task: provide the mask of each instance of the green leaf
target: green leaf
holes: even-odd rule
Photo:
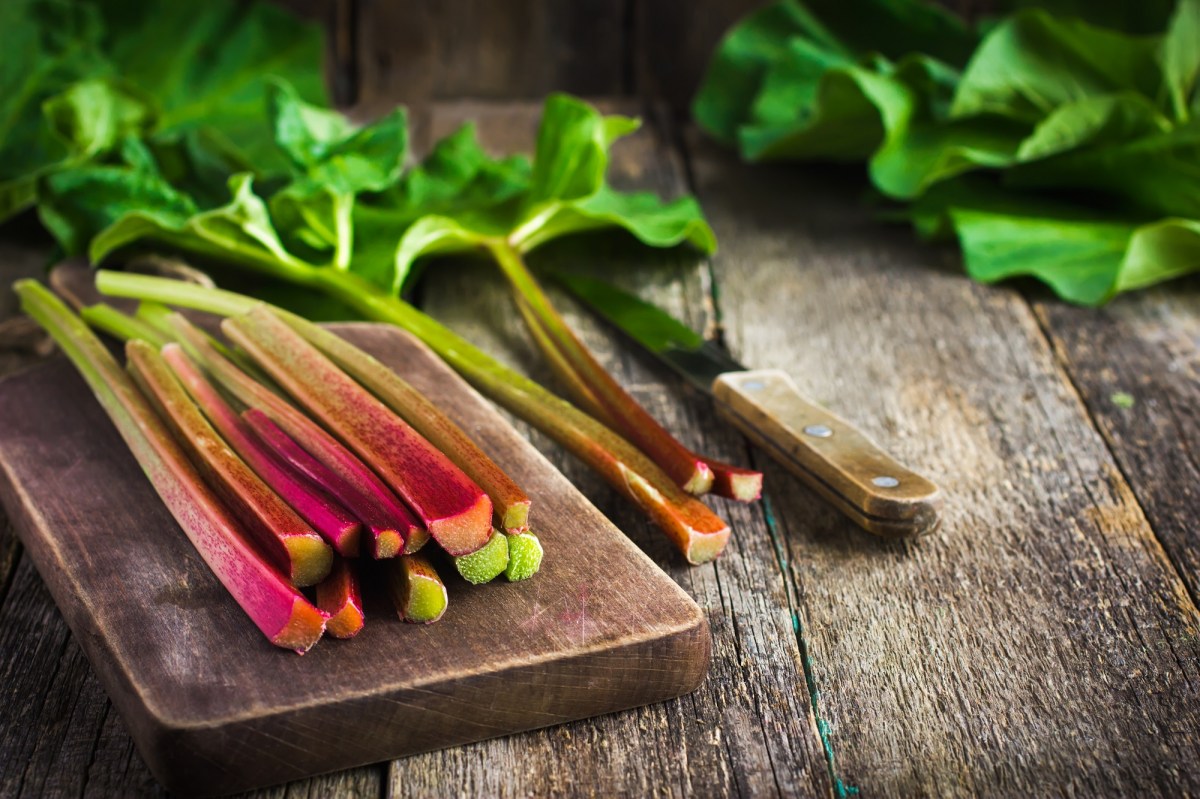
[[[323,43],[320,29],[267,2],[241,3],[231,1],[127,3],[122,0],[96,0],[108,32],[104,42],[109,57],[123,78],[154,98],[162,110],[160,132],[177,133],[204,126],[218,131],[260,173],[280,172],[285,166],[263,114],[265,91],[271,78],[285,78],[306,102],[326,102],[322,71]]]
[[[686,242],[707,255],[716,249],[715,236],[695,199],[689,196],[665,203],[653,193],[623,193],[604,186],[592,195],[576,202],[554,204],[552,213],[527,221],[508,237],[524,253],[562,236],[585,231],[613,227],[626,230],[644,244],[654,247],[673,247]]]
[[[85,77],[107,75],[112,71],[98,48],[102,28],[92,6],[67,0],[7,0],[0,4],[0,29],[4,46],[4,57],[0,59],[0,221],[33,205],[38,179],[55,168],[69,156],[65,143],[46,126],[41,109],[43,103],[67,89],[72,83]]]
[[[1176,120],[1185,121],[1200,109],[1200,95],[1197,91],[1197,86],[1200,81],[1200,0],[1179,0],[1161,47],[1159,56],[1171,104],[1171,108]]]
[[[1124,142],[1144,136],[1169,131],[1171,124],[1147,98],[1135,93],[1125,93],[1088,97],[1062,105],[1048,115],[1021,144],[1016,159],[1021,162],[1030,162],[1089,146],[1096,147]]]
[[[1095,205],[1103,197],[1108,205],[1154,215],[1200,218],[1200,119],[1190,125],[1165,131],[1155,129],[1141,137],[1117,143],[1079,149],[1012,169],[1005,176],[1007,184],[1024,188],[1069,189],[1087,191]]]
[[[546,99],[538,135],[530,187],[525,201],[528,209],[548,201],[567,201],[586,197],[598,191],[603,184],[608,162],[608,150],[617,139],[634,131],[641,125],[638,120],[620,116],[604,116],[589,104],[565,94],[554,94]]]
[[[1034,276],[1051,286],[1063,299],[1086,305],[1100,305],[1121,291],[1140,288],[1200,270],[1200,220],[1170,219],[1144,225],[1131,223],[1006,216],[968,211],[951,211],[954,223],[963,251],[969,275],[986,283],[1021,275]]]
[[[89,251],[92,263],[99,263],[112,253],[134,244],[157,243],[198,255],[249,264],[261,271],[288,279],[307,279],[315,267],[289,253],[280,240],[264,202],[254,191],[252,174],[242,173],[231,177],[229,183],[232,198],[225,206],[188,215],[185,208],[163,209],[148,205],[128,210],[92,240]]]
[[[992,113],[1035,124],[1062,105],[1093,96],[1133,91],[1149,96],[1156,95],[1160,80],[1156,59],[1157,40],[1152,37],[1136,37],[1096,27],[1076,19],[1054,17],[1040,10],[1023,11],[997,25],[985,38],[967,66],[954,99],[952,115],[962,117]]]

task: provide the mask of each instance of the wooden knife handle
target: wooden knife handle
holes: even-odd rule
[[[750,438],[866,530],[885,537],[915,536],[930,533],[939,527],[943,502],[939,487],[895,461],[853,425],[805,399],[785,372],[778,370],[755,370],[725,373],[717,378],[712,387],[720,411]]]

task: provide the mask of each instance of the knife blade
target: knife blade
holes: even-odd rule
[[[598,315],[671,368],[690,385],[712,396],[719,413],[848,517],[869,532],[886,537],[920,536],[934,531],[940,526],[943,498],[937,485],[899,463],[849,422],[805,398],[787,373],[777,369],[753,370],[738,363],[725,350],[655,306],[602,280],[556,271],[552,277]]]

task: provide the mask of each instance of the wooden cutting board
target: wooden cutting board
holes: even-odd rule
[[[0,497],[30,555],[155,776],[173,792],[210,795],[252,788],[656,702],[691,691],[704,679],[710,656],[709,630],[698,606],[598,511],[480,396],[414,338],[392,327],[357,324],[335,328],[397,370],[446,410],[532,496],[532,524],[545,546],[542,571],[529,581],[471,587],[445,568],[451,603],[444,620],[429,626],[403,625],[382,595],[366,597],[368,621],[361,635],[349,641],[323,640],[304,657],[272,647],[222,589],[161,503],[85,384],[63,358],[0,382]]]

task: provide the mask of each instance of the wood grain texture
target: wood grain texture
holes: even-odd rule
[[[451,610],[439,624],[421,628],[400,623],[382,596],[367,600],[371,622],[352,642],[327,642],[301,658],[272,649],[245,619],[177,529],[72,367],[63,360],[10,378],[0,388],[0,417],[15,420],[0,433],[1,492],[19,533],[154,773],[171,790],[211,794],[260,785],[661,700],[691,690],[703,677],[708,663],[709,637],[698,608],[599,514],[450,370],[406,334],[378,326],[352,326],[342,331],[406,377],[445,410],[524,486],[537,505],[535,522],[547,554],[541,574],[530,582],[473,588],[451,580]],[[605,567],[570,555],[579,540],[590,541]]]
[[[1103,310],[1082,309],[1041,298],[1034,305],[1038,318],[1051,337],[1057,356],[1078,389],[1125,478],[1130,482],[1154,531],[1184,579],[1193,601],[1200,597],[1200,455],[1200,280],[1193,278],[1119,298]]]
[[[1200,615],[1022,298],[1009,289],[972,285],[951,254],[915,244],[908,230],[881,227],[860,204],[846,172],[741,166],[691,139],[696,189],[723,246],[714,263],[727,339],[743,363],[788,370],[806,394],[856,423],[904,461],[922,466],[947,494],[942,533],[908,543],[886,543],[856,530],[770,461],[761,461],[798,604],[799,621],[839,778],[870,795],[1179,795],[1200,793]]]
[[[517,421],[517,425],[596,505],[699,602],[708,618],[713,638],[713,661],[707,681],[691,696],[639,710],[399,761],[392,766],[392,793],[405,797],[434,796],[450,774],[467,794],[512,797],[536,795],[656,796],[831,796],[833,789],[811,706],[804,661],[789,608],[789,587],[778,565],[763,506],[711,500],[735,532],[725,553],[716,563],[689,568],[660,533],[631,505],[540,433]],[[749,454],[739,435],[716,418],[710,401],[685,390],[678,381],[638,354],[560,292],[548,286],[552,300],[608,370],[688,447],[728,461],[745,461]],[[521,323],[497,269],[466,259],[433,263],[420,290],[425,308],[476,344],[549,386],[555,379]],[[529,258],[533,269],[559,258],[632,287],[700,330],[713,320],[706,266],[686,251],[654,252],[615,236],[591,236],[548,247]],[[611,175],[618,186],[678,194],[684,187],[682,164],[662,129],[652,122],[617,148]],[[466,118],[479,119],[482,139],[497,153],[531,149],[538,116],[538,105],[465,103],[439,106],[427,131],[440,136]],[[609,109],[632,113],[638,109],[627,104]]]

